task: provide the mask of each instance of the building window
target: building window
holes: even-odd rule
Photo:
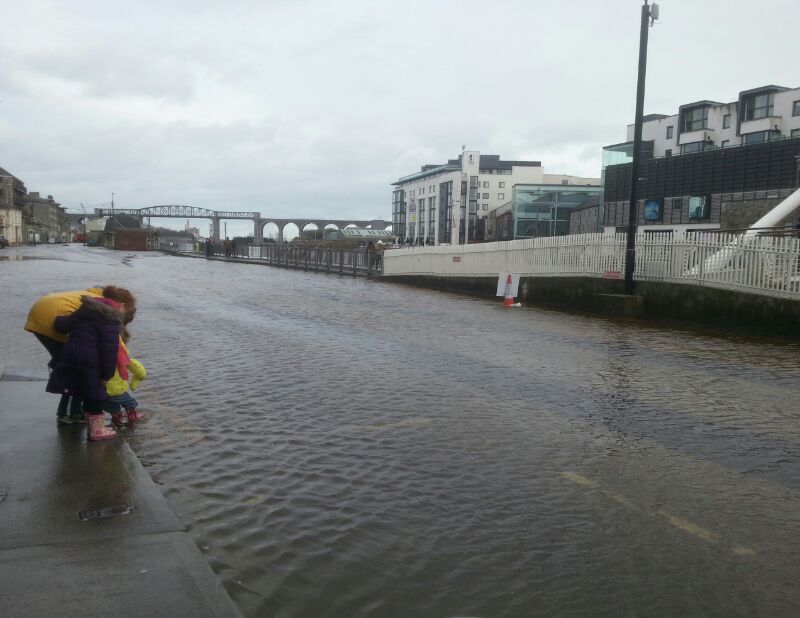
[[[725,148],[729,146],[730,142],[730,140],[722,140],[721,145],[722,148]]]
[[[708,107],[704,106],[689,109],[684,111],[683,120],[683,132],[691,132],[707,128],[708,116]]]
[[[725,114],[723,117],[723,121],[722,128],[725,129],[730,128],[731,124],[731,114]]]
[[[425,188],[423,187],[420,188],[420,193],[421,195],[424,194]]]
[[[690,143],[681,146],[681,153],[684,154],[695,153],[704,150],[706,142],[702,141]]]
[[[800,128],[796,129],[792,129],[791,132],[790,136],[794,138],[795,137],[800,137]]]
[[[673,126],[671,125],[666,127],[666,139],[672,139],[673,137]]]
[[[666,149],[665,152],[665,156],[668,157],[672,156],[672,149]]]
[[[487,211],[488,209],[488,204],[482,204],[482,209],[483,211]]]
[[[483,184],[483,188],[489,188],[490,184],[488,181],[484,181]]]
[[[800,100],[798,100],[793,102],[793,111],[792,116],[796,116],[800,115]]]
[[[498,193],[498,198],[499,200],[503,200],[504,198],[504,193]]]
[[[744,117],[747,121],[773,116],[774,93],[767,93],[748,96],[744,101],[745,112]]]
[[[782,135],[780,131],[774,130],[763,131],[746,134],[742,137],[744,138],[743,143],[746,144],[755,144],[782,139]]]
[[[682,205],[682,198],[673,198],[672,203],[673,210],[674,209],[681,209]]]
[[[482,199],[489,199],[489,193],[483,193],[482,195]]]
[[[499,188],[504,188],[505,186],[505,182],[499,182],[498,184]]]

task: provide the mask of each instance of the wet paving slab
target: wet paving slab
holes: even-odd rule
[[[14,349],[15,363],[45,364],[44,349],[20,328],[29,305],[42,293],[105,282],[128,286],[140,297],[130,350],[151,372],[137,396],[152,420],[125,435],[245,615],[478,615],[491,616],[572,615],[795,615],[800,604],[795,575],[799,555],[800,346],[779,341],[715,335],[536,309],[505,311],[494,302],[348,277],[147,254],[121,254],[98,249],[46,247],[31,252],[60,260],[24,260],[0,264],[0,286],[25,292],[1,299],[0,349]]]
[[[41,413],[52,408],[52,397],[44,393],[40,370],[18,367],[0,376],[0,583],[0,616],[168,615],[173,616],[238,616],[226,593],[163,496],[123,439],[87,444],[84,425],[58,426],[53,415]]]

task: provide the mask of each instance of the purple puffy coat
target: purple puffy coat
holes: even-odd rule
[[[106,389],[102,382],[110,379],[114,375],[116,368],[120,329],[124,314],[116,308],[107,303],[107,299],[82,296],[80,308],[72,314],[57,317],[54,322],[55,331],[70,335],[54,368],[47,386],[47,392],[72,394],[88,400],[103,400],[107,398]]]

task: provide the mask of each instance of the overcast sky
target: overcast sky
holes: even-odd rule
[[[274,217],[390,218],[390,182],[424,165],[456,157],[462,146],[510,159],[541,160],[546,172],[599,176],[601,146],[625,140],[626,124],[633,122],[640,0],[348,1],[295,1],[47,2],[4,2],[0,74],[0,165],[24,180],[29,190],[52,195],[68,208],[106,203],[112,191],[123,208],[175,203],[218,209],[257,210]],[[675,113],[679,104],[701,99],[733,101],[741,90],[772,83],[793,87],[800,85],[797,36],[800,8],[796,0],[664,0],[659,23],[651,29],[645,113]]]

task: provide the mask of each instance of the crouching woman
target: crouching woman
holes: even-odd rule
[[[105,427],[103,409],[106,398],[106,383],[115,374],[121,327],[125,316],[125,305],[109,298],[99,298],[86,295],[81,297],[80,307],[73,313],[55,318],[53,326],[56,332],[70,336],[51,374],[47,387],[48,392],[72,395],[83,399],[83,410],[87,417],[89,440],[103,440],[118,436],[113,429]]]

